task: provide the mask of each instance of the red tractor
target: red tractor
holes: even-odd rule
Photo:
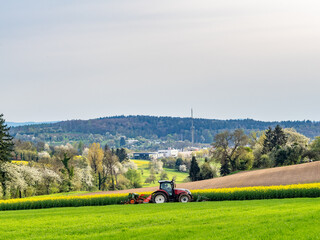
[[[175,184],[174,181],[163,180],[159,180],[160,186],[158,190],[152,193],[149,197],[144,200],[144,203],[152,202],[153,203],[177,202],[181,202],[183,203],[190,202],[192,199],[192,195],[190,191],[186,189],[183,189],[175,188]]]

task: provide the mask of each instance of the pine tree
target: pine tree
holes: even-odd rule
[[[191,181],[195,181],[199,180],[200,174],[200,170],[199,166],[195,157],[193,156],[192,158],[191,165],[189,173],[189,178],[190,176]]]
[[[3,117],[3,114],[0,114],[0,181],[3,193],[3,198],[6,198],[7,192],[7,185],[6,183],[8,178],[6,170],[3,169],[5,161],[6,162],[10,162],[11,160],[11,154],[13,150],[14,145],[12,141],[13,138],[10,136],[9,132],[10,128],[5,124],[5,121]]]
[[[287,142],[287,138],[282,128],[278,125],[277,125],[274,130],[274,136],[273,143],[274,141],[274,146],[284,146]]]
[[[11,155],[13,151],[13,147],[14,145],[12,141],[13,137],[11,137],[9,133],[10,127],[7,127],[7,126],[3,117],[3,114],[0,114],[0,162],[7,162],[11,161]]]
[[[265,140],[264,140],[262,153],[265,154],[272,151],[273,149],[277,149],[284,146],[287,142],[287,137],[282,129],[278,124],[273,131],[271,127],[267,128],[269,129],[265,132]]]
[[[121,137],[120,140],[120,147],[122,147],[126,145],[126,141],[124,137]]]
[[[273,131],[271,127],[270,127],[266,130],[265,134],[265,138],[263,144],[263,148],[262,153],[265,154],[269,152],[273,149],[274,145],[273,147]]]

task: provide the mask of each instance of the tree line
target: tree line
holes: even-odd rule
[[[87,120],[74,120],[55,123],[15,127],[11,129],[10,133],[16,138],[24,140],[36,141],[53,142],[84,141],[88,143],[110,141],[107,145],[119,147],[120,136],[125,136],[128,138],[142,138],[152,140],[161,140],[166,141],[170,140],[179,141],[191,141],[191,118],[140,116],[118,116]],[[293,121],[271,122],[256,121],[251,119],[235,120],[194,119],[195,133],[196,143],[212,143],[216,134],[226,131],[233,131],[237,129],[243,129],[246,135],[253,131],[262,131],[270,126],[274,127],[278,124],[284,128],[295,128],[298,132],[303,134],[310,138],[313,138],[320,135],[320,122],[302,121]]]

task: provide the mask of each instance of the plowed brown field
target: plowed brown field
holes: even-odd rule
[[[224,188],[235,187],[260,186],[283,185],[296,184],[301,183],[305,183],[320,182],[320,162],[312,162],[303,164],[281,167],[242,172],[236,174],[218,178],[193,182],[177,184],[177,188],[198,189]],[[157,187],[149,187],[147,188],[129,189],[126,190],[114,191],[87,193],[91,195],[96,194],[123,193],[138,192],[153,191],[157,189]]]

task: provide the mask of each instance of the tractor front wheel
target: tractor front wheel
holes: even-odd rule
[[[189,195],[185,194],[181,194],[179,197],[179,202],[186,203],[191,201],[191,197]]]
[[[163,203],[167,202],[167,198],[164,193],[158,192],[160,193],[155,193],[152,198],[152,202],[157,203]]]

